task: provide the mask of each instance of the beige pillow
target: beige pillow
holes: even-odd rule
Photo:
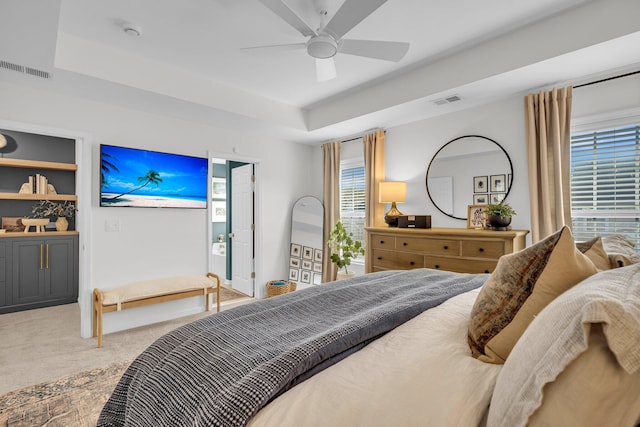
[[[580,242],[576,243],[576,247],[591,260],[599,271],[607,270],[611,268],[609,257],[603,246],[602,239],[599,237],[597,237],[585,242]]]
[[[603,237],[602,241],[604,249],[608,255],[610,262],[611,268],[618,268],[637,263],[640,263],[640,254],[636,253],[635,250],[633,241],[622,235],[617,234]]]
[[[536,315],[556,297],[579,282],[597,272],[594,263],[577,249],[569,228],[565,227],[530,247],[515,253],[501,257],[495,269],[483,287],[472,309],[468,335],[468,342],[474,357],[487,363],[504,363],[514,345]]]
[[[640,263],[625,267],[607,270],[594,275],[565,292],[549,304],[535,319],[523,334],[499,373],[489,409],[487,425],[494,427],[543,426],[634,426],[640,419]]]

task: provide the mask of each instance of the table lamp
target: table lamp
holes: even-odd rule
[[[385,222],[387,223],[389,227],[398,227],[398,216],[403,215],[396,207],[396,203],[401,203],[406,201],[406,182],[380,182],[379,189],[379,203],[391,203],[391,208],[386,213],[384,217]]]

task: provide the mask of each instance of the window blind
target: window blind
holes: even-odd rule
[[[580,241],[587,240],[593,237],[614,234],[622,234],[635,241],[636,251],[640,248],[640,125],[634,125],[575,134],[571,138],[571,189],[572,231],[576,239]]]
[[[354,239],[359,240],[364,244],[366,240],[364,227],[365,225],[365,169],[363,165],[349,167],[344,167],[341,169],[340,188],[340,218],[347,232],[352,232]]]

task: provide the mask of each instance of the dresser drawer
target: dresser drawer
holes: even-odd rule
[[[371,234],[369,243],[372,249],[387,249],[391,250],[395,248],[396,240],[395,236],[391,236],[380,234]]]
[[[386,269],[405,269],[422,268],[424,265],[424,256],[419,254],[409,254],[397,252],[389,250],[373,249],[373,268],[375,269],[379,268]]]
[[[425,256],[425,267],[435,269],[460,272],[463,273],[491,273],[495,268],[497,261],[488,260],[440,257],[432,256]]]
[[[396,239],[396,250],[400,251],[421,252],[438,255],[443,255],[458,256],[460,253],[460,241],[456,240],[442,239],[428,239],[417,237],[410,237],[398,236]]]
[[[468,257],[489,258],[496,259],[505,254],[504,246],[504,242],[496,241],[478,241],[470,240],[468,241],[461,241],[462,247],[461,255],[464,257]]]

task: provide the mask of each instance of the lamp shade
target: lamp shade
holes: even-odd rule
[[[379,202],[381,203],[406,202],[406,182],[380,182],[379,187]]]
[[[7,145],[7,141],[6,137],[2,134],[0,132],[0,148],[2,148],[6,146]]]

